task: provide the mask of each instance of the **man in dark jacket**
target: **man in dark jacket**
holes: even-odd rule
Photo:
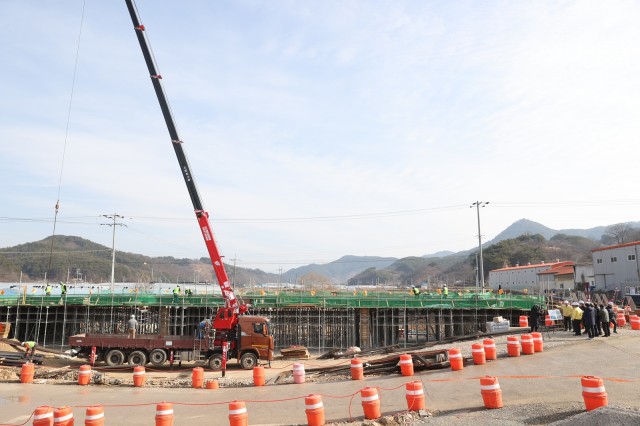
[[[595,321],[595,312],[590,301],[585,303],[585,308],[583,316],[583,322],[585,329],[588,334],[588,338],[591,339],[594,337]]]
[[[539,325],[540,321],[540,309],[538,305],[533,305],[530,311],[530,322],[531,332],[537,332],[538,330]]]
[[[601,325],[601,328],[604,334],[604,337],[609,337],[610,335],[609,320],[609,315],[607,310],[603,304],[600,305],[599,316],[599,321]]]
[[[613,311],[613,302],[608,302],[608,304],[606,308],[609,315],[609,322],[614,324],[613,325],[613,332],[617,334],[617,329],[616,316],[614,312]]]

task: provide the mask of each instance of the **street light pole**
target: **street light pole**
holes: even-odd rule
[[[483,254],[482,249],[481,227],[480,222],[480,215],[479,211],[480,207],[484,207],[490,203],[488,202],[477,201],[473,203],[470,207],[475,206],[477,211],[478,236],[479,254],[479,261],[480,281],[481,289],[484,294],[484,286],[485,288],[484,279]],[[478,288],[475,292],[477,293]]]
[[[115,284],[115,253],[116,255],[115,246],[115,234],[116,225],[121,226],[127,226],[122,223],[116,223],[117,219],[122,219],[124,217],[114,213],[113,215],[101,215],[104,217],[113,221],[113,224],[100,224],[113,227],[112,242],[112,254],[111,277],[111,294],[113,295]]]

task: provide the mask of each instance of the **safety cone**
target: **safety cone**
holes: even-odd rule
[[[361,360],[357,358],[353,358],[351,361],[351,376],[352,380],[360,380],[364,379],[363,369],[363,365]]]
[[[53,426],[53,415],[54,409],[50,406],[40,406],[35,409],[33,419],[32,426]]]
[[[155,418],[156,426],[173,426],[174,415],[173,408],[173,404],[169,402],[163,402],[157,404],[156,410],[156,414]]]
[[[145,380],[145,367],[140,365],[134,367],[133,376],[133,383],[134,387],[140,387],[144,386]]]
[[[400,367],[402,376],[413,376],[414,372],[412,357],[412,356],[408,354],[407,354],[400,355],[400,357],[399,363]]]
[[[81,365],[78,374],[78,385],[87,385],[90,383],[92,371],[90,365]]]
[[[377,390],[376,388],[366,387],[361,390],[361,400],[365,418],[369,420],[373,420],[377,419],[381,416],[380,409],[380,401]]]
[[[480,379],[481,394],[482,396],[485,408],[492,409],[502,408],[503,406],[501,391],[497,378],[491,376],[487,376]]]
[[[304,364],[298,363],[294,363],[293,365],[292,372],[295,384],[301,384],[305,382],[305,371]]]
[[[407,407],[408,411],[417,411],[425,409],[425,400],[423,388],[421,381],[415,381],[406,383],[406,395]]]
[[[533,338],[534,347],[534,351],[537,352],[543,352],[544,348],[544,344],[543,340],[542,333],[536,332],[531,333],[531,334]]]
[[[534,345],[533,336],[530,334],[522,334],[521,337],[522,354],[529,355],[534,354],[535,350],[534,349]]]
[[[486,360],[496,360],[497,358],[497,352],[494,339],[485,339],[483,340],[483,344],[485,352],[485,356]]]
[[[265,384],[265,372],[264,367],[260,366],[257,366],[253,368],[253,378],[254,386],[264,386]]]
[[[458,371],[463,369],[463,359],[459,348],[452,348],[448,350],[448,354],[451,368],[452,371]]]
[[[230,426],[248,426],[248,413],[244,401],[232,401],[229,405],[229,422]]]
[[[85,416],[85,426],[104,426],[104,410],[102,405],[96,405],[87,408]]]
[[[311,394],[305,397],[305,411],[307,419],[308,426],[321,426],[325,424],[325,416],[324,409],[321,396]]]
[[[608,397],[602,379],[595,376],[584,376],[581,378],[582,390],[582,394],[587,412],[600,407],[608,405]]]
[[[472,346],[472,354],[475,366],[476,365],[484,365],[486,361],[486,357],[485,350],[482,343],[473,343]]]
[[[521,346],[517,336],[508,336],[507,339],[507,345],[508,355],[511,357],[518,357],[520,356]]]
[[[71,407],[67,406],[63,406],[55,409],[53,414],[54,418],[53,421],[56,426],[74,426],[74,420],[72,411]]]

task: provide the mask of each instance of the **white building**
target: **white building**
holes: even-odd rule
[[[545,290],[573,288],[574,276],[574,262],[559,262],[543,263],[536,264],[520,265],[493,270],[489,272],[489,284],[495,290],[501,288],[505,291],[512,291],[510,290],[522,291],[526,289],[529,291],[541,292]]]
[[[640,286],[640,268],[639,259],[640,241],[633,242],[615,245],[592,250],[592,257],[594,272],[596,290],[605,290],[603,291],[618,290],[624,292],[625,287],[635,287]]]

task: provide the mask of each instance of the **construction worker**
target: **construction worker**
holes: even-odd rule
[[[579,305],[577,302],[573,302],[572,305],[573,309],[571,318],[573,327],[574,335],[578,336],[581,335],[581,325],[583,313],[582,309],[580,309]]]
[[[51,294],[52,288],[50,284],[47,284],[45,288],[45,294],[46,296],[50,296]]]
[[[412,292],[416,298],[420,296],[420,289],[414,285],[413,287],[412,285]]]
[[[561,310],[561,311],[563,315],[563,323],[565,330],[566,331],[570,331],[572,326],[571,321],[571,315],[573,311],[573,309],[568,300],[565,300],[562,305],[556,307]]]
[[[616,317],[615,313],[613,309],[613,302],[608,302],[606,309],[608,313],[609,317],[609,322],[613,324],[613,332],[617,334],[617,324]]]
[[[66,283],[60,281],[61,291],[62,296],[66,296],[67,291],[67,287]]]
[[[128,326],[128,338],[135,338],[136,334],[137,320],[135,319],[135,315],[131,315],[129,320],[127,324]]]
[[[444,284],[443,289],[444,296],[445,298],[448,297],[449,291],[447,284]]]
[[[22,343],[22,345],[25,349],[25,358],[30,359],[32,358],[35,352],[36,346],[37,348],[37,343],[33,341],[26,341]]]
[[[177,303],[179,299],[179,295],[181,291],[179,285],[175,285],[177,286],[173,289],[173,302],[176,303]]]

